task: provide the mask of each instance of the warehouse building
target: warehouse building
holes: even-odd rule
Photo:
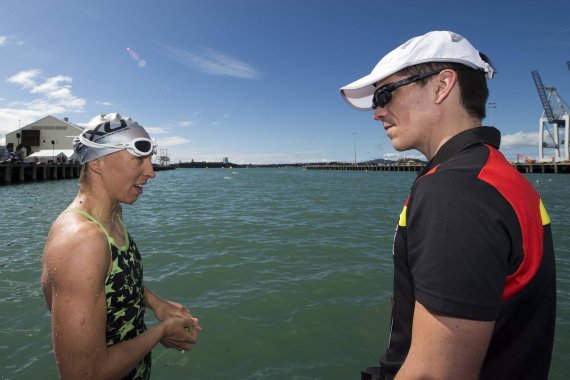
[[[29,157],[39,161],[62,160],[70,159],[73,152],[72,147],[73,138],[78,135],[84,129],[79,126],[73,124],[69,122],[68,117],[61,120],[50,115],[7,134],[6,135],[6,154],[17,153],[20,159],[24,160]]]

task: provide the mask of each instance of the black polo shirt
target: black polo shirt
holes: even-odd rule
[[[388,349],[381,361],[386,372],[396,373],[405,359],[410,346],[414,306],[416,300],[426,307],[442,314],[471,320],[496,321],[492,339],[482,368],[481,379],[544,379],[548,377],[553,343],[556,302],[555,268],[550,221],[538,194],[532,185],[510,165],[499,151],[500,133],[496,128],[480,127],[462,132],[445,143],[415,181],[401,215],[394,242],[394,257],[395,269],[391,335]]]

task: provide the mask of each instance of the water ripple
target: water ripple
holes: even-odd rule
[[[124,219],[144,258],[145,283],[158,294],[186,305],[199,317],[204,328],[199,343],[191,353],[186,355],[159,347],[155,348],[153,376],[162,379],[192,378],[197,379],[228,378],[251,379],[357,379],[360,370],[376,362],[387,341],[391,302],[392,272],[391,246],[398,216],[415,174],[407,173],[301,171],[297,169],[255,169],[211,170],[178,169],[158,173],[156,180],[150,181],[140,201],[124,207]],[[43,246],[51,223],[75,195],[78,183],[69,180],[0,187],[0,211],[3,222],[0,228],[0,362],[5,379],[56,378],[55,362],[51,351],[50,318],[43,301],[39,284]],[[555,242],[558,277],[558,303],[557,328],[552,379],[570,378],[565,365],[570,356],[570,204],[560,197],[570,188],[570,176],[552,176],[552,181],[536,181],[541,175],[528,175],[529,180],[538,188],[551,218]],[[153,325],[152,313],[148,313],[148,324]]]

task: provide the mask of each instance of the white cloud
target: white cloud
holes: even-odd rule
[[[185,138],[180,136],[168,136],[170,137],[166,137],[158,139],[157,138],[157,142],[159,146],[159,148],[169,146],[173,146],[180,145],[188,143],[191,143],[191,140]]]
[[[28,70],[22,71],[16,74],[11,77],[7,78],[7,82],[18,85],[26,89],[34,87],[36,78],[41,75],[41,71],[38,69]]]
[[[85,99],[74,96],[71,91],[72,77],[60,75],[54,77],[44,78],[40,70],[36,69],[23,71],[8,78],[6,82],[18,85],[24,89],[29,89],[31,94],[38,94],[43,96],[43,98],[33,100],[27,105],[39,105],[37,104],[47,105],[47,108],[56,107],[62,108],[71,112],[82,112],[86,102]]]
[[[145,126],[146,131],[152,136],[152,135],[157,134],[163,134],[168,133],[168,130],[164,128],[158,127],[147,127]]]
[[[180,121],[176,123],[177,126],[184,127],[189,127],[195,124],[195,122],[190,120],[186,120],[184,121]]]
[[[393,152],[395,153],[387,153],[383,155],[383,158],[387,160],[397,160],[401,158],[403,158],[402,157],[401,153]]]
[[[72,82],[72,78],[68,76],[59,75],[54,77],[48,78],[42,83],[34,85],[30,92],[33,93],[43,94],[44,95],[55,98],[66,98],[70,96],[70,85]]]
[[[0,35],[0,47],[5,46],[11,45],[20,46],[24,45],[24,42],[22,41],[17,40],[15,37],[11,36]]]
[[[509,149],[521,147],[533,147],[538,146],[538,132],[524,132],[520,131],[513,134],[507,135],[503,135],[501,138],[501,149]]]
[[[218,51],[211,49],[206,49],[203,53],[199,54],[169,46],[164,47],[168,55],[173,59],[196,70],[213,75],[227,76],[253,80],[259,78],[260,74],[254,67],[233,57]]]
[[[29,90],[30,95],[39,96],[33,99],[24,101],[20,100],[13,100],[9,102],[5,108],[0,108],[0,133],[4,134],[49,115],[55,115],[73,112],[74,113],[83,112],[86,104],[86,99],[73,95],[71,86],[72,78],[68,76],[60,75],[52,77],[43,77],[42,72],[38,69],[32,69],[19,72],[5,80],[9,83],[18,86],[25,90]]]
[[[411,159],[426,160],[426,157],[422,154],[416,151],[406,151],[404,152],[393,152],[387,153],[383,155],[383,159],[396,161],[397,160],[406,158]]]

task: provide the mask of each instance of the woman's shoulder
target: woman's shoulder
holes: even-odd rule
[[[55,262],[61,267],[69,265],[80,265],[86,269],[91,267],[96,270],[100,266],[106,268],[110,259],[108,242],[107,237],[96,222],[77,212],[63,212],[56,219],[52,225],[49,232],[44,251],[44,260]]]

